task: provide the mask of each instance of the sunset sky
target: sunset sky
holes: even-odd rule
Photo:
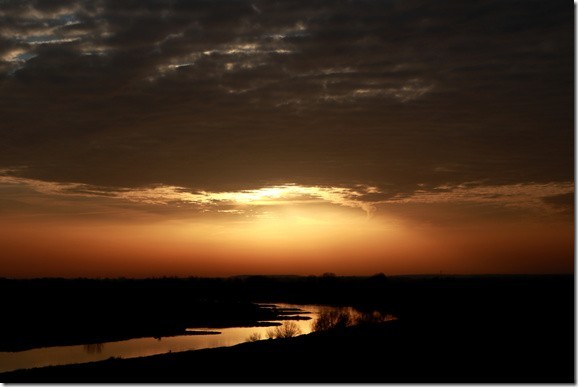
[[[0,277],[81,277],[224,276],[243,274],[310,274],[367,275],[376,274],[574,273],[574,4],[569,1],[469,1],[359,0],[353,1],[185,0],[0,0]]]

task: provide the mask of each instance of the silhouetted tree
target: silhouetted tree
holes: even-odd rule
[[[259,332],[253,332],[246,340],[246,342],[253,342],[261,340],[261,333]]]
[[[323,331],[336,328],[343,328],[360,324],[373,324],[397,319],[392,314],[382,314],[381,312],[377,311],[362,313],[351,308],[341,308],[333,310],[322,310],[319,315],[318,319],[313,322],[312,329],[314,331]]]
[[[283,325],[267,330],[267,337],[272,339],[283,338],[288,338],[296,336],[302,333],[298,325],[293,321],[283,322]]]
[[[333,310],[322,310],[319,315],[318,319],[313,322],[312,329],[314,331],[324,331],[329,329],[338,328],[342,328],[356,324],[355,317],[349,309],[343,308]]]

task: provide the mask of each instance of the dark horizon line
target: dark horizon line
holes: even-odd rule
[[[308,278],[312,277],[323,278],[370,278],[374,277],[395,278],[409,278],[413,277],[424,278],[441,278],[454,277],[458,278],[475,277],[551,277],[574,276],[576,273],[494,273],[472,274],[431,273],[415,274],[398,274],[388,275],[381,272],[369,275],[339,275],[332,273],[326,273],[318,275],[312,274],[305,275],[293,274],[246,274],[226,276],[175,276],[143,277],[127,277],[123,276],[113,277],[4,277],[0,277],[0,281],[11,280],[132,280],[136,281],[147,280],[168,280],[211,279],[244,279],[257,277],[282,279],[283,278]]]

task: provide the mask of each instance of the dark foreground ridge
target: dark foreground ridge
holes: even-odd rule
[[[574,280],[572,276],[502,277],[418,277],[390,278],[380,277],[358,280],[337,277],[324,279],[335,292],[327,292],[326,297],[336,297],[350,289],[348,303],[368,290],[367,297],[358,300],[361,307],[395,312],[400,320],[371,325],[362,325],[285,339],[267,340],[230,347],[176,353],[133,359],[114,359],[94,363],[23,370],[0,374],[0,382],[73,382],[77,383],[102,382],[164,383],[171,382],[269,383],[288,382],[362,383],[366,382],[457,383],[574,383]],[[260,278],[252,288],[245,287],[246,294],[266,288],[277,289],[277,293],[269,293],[270,302],[279,301],[286,289],[308,288],[311,278],[292,279]],[[322,297],[324,287],[320,286],[314,297]],[[305,293],[296,292],[293,297],[304,297]]]

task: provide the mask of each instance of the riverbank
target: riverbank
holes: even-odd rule
[[[574,381],[572,346],[557,341],[559,335],[551,331],[553,341],[542,340],[540,336],[526,336],[511,330],[509,326],[498,323],[488,327],[476,326],[474,331],[454,330],[455,325],[435,324],[413,324],[398,320],[379,324],[366,325],[315,333],[287,339],[265,340],[228,347],[159,355],[132,359],[117,359],[85,364],[48,367],[0,374],[0,382],[47,383],[174,383],[320,383],[432,383],[436,382],[479,383],[509,382],[524,383],[570,383]]]
[[[262,322],[291,318],[279,315],[275,309],[259,307],[234,290],[232,282],[221,279],[184,279],[173,278],[136,280],[126,279],[44,279],[20,280],[0,279],[0,294],[7,294],[0,309],[3,319],[0,331],[0,351],[12,352],[45,347],[96,344],[148,337],[167,337],[186,335],[186,328],[214,328],[268,326],[279,324]]]
[[[53,382],[96,383],[105,382],[160,383],[293,382],[358,383],[369,382],[450,383],[574,383],[574,346],[574,277],[568,276],[392,277],[376,276],[365,278],[261,278],[222,281],[231,288],[231,284],[243,292],[231,293],[238,297],[240,293],[257,301],[270,302],[305,300],[352,305],[393,313],[399,320],[376,325],[365,325],[324,332],[319,332],[288,339],[266,340],[229,347],[167,354],[135,359],[113,359],[96,363],[41,368],[0,374],[0,382]],[[191,281],[188,288],[196,283]]]

